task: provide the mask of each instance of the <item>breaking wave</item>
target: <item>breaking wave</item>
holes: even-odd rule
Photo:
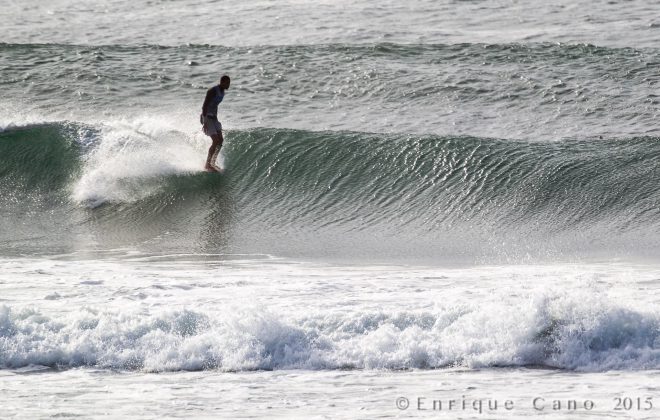
[[[61,368],[85,366],[128,370],[167,371],[215,369],[230,371],[287,369],[421,369],[461,366],[473,367],[538,366],[586,371],[600,371],[614,369],[660,369],[660,321],[656,314],[640,312],[613,305],[589,296],[544,295],[520,307],[491,304],[469,306],[439,307],[435,310],[421,311],[341,313],[299,317],[279,316],[257,308],[233,308],[211,313],[194,310],[182,310],[148,314],[81,309],[63,317],[45,315],[31,308],[15,312],[8,306],[0,306],[0,367],[11,368],[39,365]]]

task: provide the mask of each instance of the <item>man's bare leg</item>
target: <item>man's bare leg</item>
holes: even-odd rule
[[[222,146],[223,142],[223,138],[222,133],[219,133],[211,136],[212,140],[212,144],[209,149],[206,163],[205,168],[207,171],[214,172],[218,172],[216,165],[215,167],[215,162]]]

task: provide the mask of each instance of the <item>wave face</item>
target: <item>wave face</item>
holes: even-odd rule
[[[0,142],[0,178],[2,182],[2,191],[5,198],[15,189],[27,193],[35,191],[45,194],[65,188],[78,173],[80,168],[79,161],[79,148],[75,143],[67,125],[63,124],[50,125],[44,124],[23,129],[6,131],[0,134],[3,138]]]
[[[464,221],[510,231],[521,225],[545,223],[549,231],[596,224],[604,220],[620,228],[653,225],[657,215],[656,204],[660,194],[656,163],[660,153],[658,138],[644,138],[536,143],[467,137],[450,137],[372,134],[343,132],[308,132],[264,129],[234,134],[227,150],[228,170],[235,171],[241,195],[248,195],[246,200],[288,216],[274,221],[268,212],[260,212],[257,217],[274,226],[300,222],[325,226],[346,226],[352,229],[411,229],[417,233],[432,232]]]
[[[660,320],[657,315],[611,306],[588,296],[580,301],[570,296],[558,295],[539,298],[527,307],[505,307],[493,304],[459,306],[431,311],[367,311],[347,314],[343,312],[297,318],[281,317],[258,308],[233,308],[217,314],[196,310],[176,310],[149,315],[127,311],[118,312],[83,309],[61,318],[48,316],[29,309],[14,311],[9,307],[0,305],[0,361],[4,369],[38,365],[61,368],[87,366],[103,368],[151,371],[169,371],[219,369],[230,371],[289,369],[408,369],[412,368],[538,366],[586,371],[601,371],[615,369],[660,369]]]
[[[149,124],[143,122],[94,128],[78,124],[49,124],[11,129],[1,133],[2,193],[6,211],[5,227],[10,233],[38,202],[41,214],[29,213],[48,226],[54,214],[66,215],[71,220],[56,223],[68,232],[81,230],[116,238],[116,244],[153,241],[155,232],[177,232],[171,247],[222,246],[238,249],[253,246],[271,251],[284,251],[278,238],[292,236],[306,248],[320,243],[315,252],[335,252],[351,244],[368,252],[382,252],[377,243],[387,240],[391,252],[414,252],[434,248],[432,254],[502,252],[552,254],[554,246],[570,250],[613,246],[630,253],[658,243],[660,186],[657,163],[660,156],[658,138],[569,140],[547,143],[482,138],[271,129],[231,130],[223,152],[226,172],[222,177],[198,171],[205,150],[188,135],[174,130],[148,131]],[[41,227],[26,236],[45,236],[50,228]],[[551,245],[540,250],[538,242]],[[31,199],[17,199],[18,193]]]

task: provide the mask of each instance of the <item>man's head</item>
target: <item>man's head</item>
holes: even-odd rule
[[[220,79],[220,88],[224,89],[225,90],[229,88],[230,84],[230,77],[226,75],[223,75]]]

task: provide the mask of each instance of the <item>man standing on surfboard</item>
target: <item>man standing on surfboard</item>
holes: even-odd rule
[[[207,91],[200,117],[200,121],[203,126],[203,131],[206,135],[210,136],[212,140],[212,144],[208,152],[207,162],[206,160],[205,170],[211,172],[219,172],[219,169],[214,165],[223,143],[222,126],[218,119],[217,114],[218,106],[223,99],[225,92],[230,87],[230,77],[223,74],[218,85],[214,86]]]

